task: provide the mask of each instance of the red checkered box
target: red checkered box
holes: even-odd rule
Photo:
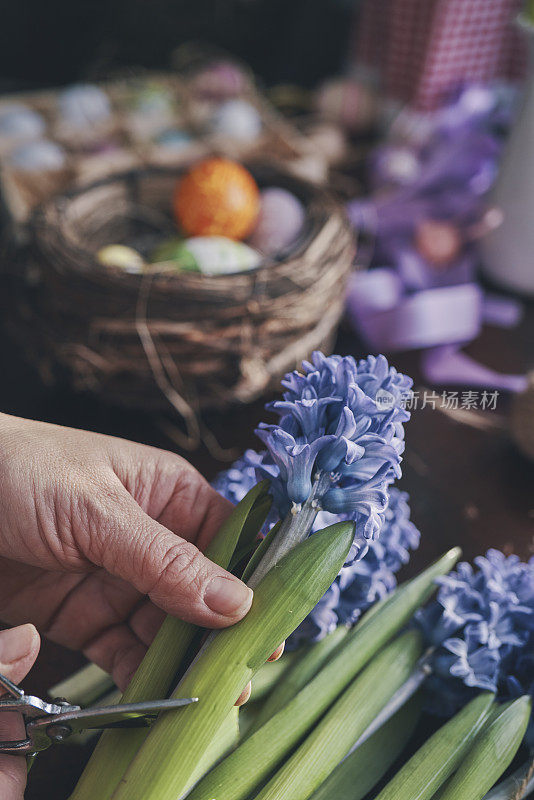
[[[525,63],[525,46],[514,24],[514,19],[521,4],[521,0],[365,0],[362,9],[352,59],[355,64],[372,69],[377,75],[382,89],[387,96],[406,102],[421,110],[430,110],[439,106],[458,85],[466,81],[486,81],[498,78],[518,78],[523,74]]]

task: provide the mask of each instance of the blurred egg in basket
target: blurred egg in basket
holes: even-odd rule
[[[257,222],[253,231],[249,238],[250,244],[262,252],[272,255],[285,249],[294,242],[303,228],[305,217],[304,205],[288,190],[278,187],[270,187],[261,191],[260,198],[260,209]]]
[[[259,111],[248,101],[240,99],[233,99],[225,102],[216,108],[211,120],[210,129],[217,135],[244,142],[251,142],[258,139],[262,131],[262,120]]]
[[[239,163],[226,158],[214,157],[202,161],[195,165],[177,182],[174,197],[174,211],[177,222],[186,234],[192,236],[223,236],[233,239],[243,239],[251,232],[257,220],[259,209],[259,189],[251,173]]]

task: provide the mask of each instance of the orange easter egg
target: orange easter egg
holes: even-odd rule
[[[205,160],[192,167],[188,172],[177,184],[174,196],[174,211],[177,222],[188,236],[223,236],[233,239],[243,239],[253,230],[259,211],[259,191],[253,176],[241,165],[227,158],[214,157]]]

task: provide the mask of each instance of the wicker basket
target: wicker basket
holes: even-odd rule
[[[184,416],[192,418],[200,409],[253,400],[315,348],[330,349],[343,308],[344,286],[354,257],[354,236],[340,206],[324,191],[270,166],[249,166],[260,186],[277,185],[289,189],[303,201],[308,213],[303,233],[289,251],[249,272],[209,277],[194,273],[148,273],[137,275],[100,266],[94,253],[107,242],[126,242],[144,252],[175,230],[169,206],[173,186],[180,171],[152,168],[121,174],[55,198],[36,212],[32,221],[34,259],[41,281],[30,311],[16,333],[30,354],[37,354],[43,376],[66,372],[75,388],[100,394],[108,402],[145,409],[163,409],[170,403]]]

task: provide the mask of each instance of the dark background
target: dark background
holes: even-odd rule
[[[42,3],[37,0],[3,0],[1,4],[0,41],[0,89],[4,90],[59,85],[85,78],[103,77],[123,67],[140,66],[152,68],[167,68],[172,50],[184,42],[199,40],[224,48],[245,60],[265,83],[294,82],[311,87],[321,78],[340,71],[343,67],[356,1],[352,0],[130,0],[51,0]]]

